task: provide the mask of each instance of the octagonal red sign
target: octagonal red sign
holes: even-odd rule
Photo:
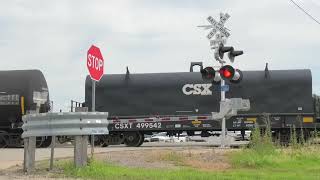
[[[93,80],[98,81],[100,80],[104,73],[104,60],[101,53],[99,48],[93,45],[92,45],[87,52],[87,67],[89,71],[90,75]]]

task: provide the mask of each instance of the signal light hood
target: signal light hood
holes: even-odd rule
[[[243,74],[241,70],[237,69],[235,71],[234,77],[229,81],[233,83],[237,83],[241,82],[242,78],[243,78]]]

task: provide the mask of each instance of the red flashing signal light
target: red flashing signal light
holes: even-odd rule
[[[227,78],[233,77],[232,76],[231,72],[227,69],[226,69],[224,70],[223,71],[223,76]]]
[[[231,66],[230,65],[226,65],[222,67],[219,72],[222,78],[225,79],[230,80],[234,77],[235,73],[235,69]]]

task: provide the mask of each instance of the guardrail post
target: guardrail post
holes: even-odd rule
[[[28,138],[24,138],[24,171],[29,173],[30,172],[34,170],[35,164],[35,157],[36,141],[36,137],[26,137]]]
[[[87,165],[87,156],[88,140],[88,136],[82,135],[80,136],[75,136],[74,141],[75,141],[74,146],[74,163],[76,167],[82,167]]]
[[[54,169],[53,168],[54,155],[55,141],[56,141],[55,138],[57,136],[52,136],[51,148],[51,152],[50,165],[50,170]]]
[[[75,136],[74,147],[74,163],[76,167],[81,167],[87,165],[88,157],[87,153],[88,143],[88,135],[99,134],[109,134],[108,125],[109,123],[107,118],[109,113],[105,112],[73,112],[71,113],[53,113],[33,114],[29,114],[22,117],[24,123],[22,127],[23,131],[22,136],[24,139],[24,171],[29,172],[34,170],[35,163],[36,137],[52,136],[50,170],[53,166],[55,142],[55,136]]]
[[[94,145],[95,147],[94,142],[94,135],[91,135],[91,158],[93,158],[94,154]]]

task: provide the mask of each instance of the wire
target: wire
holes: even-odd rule
[[[313,20],[320,25],[320,22],[305,10],[295,2],[292,0],[290,0],[291,2],[301,10],[308,16]]]

